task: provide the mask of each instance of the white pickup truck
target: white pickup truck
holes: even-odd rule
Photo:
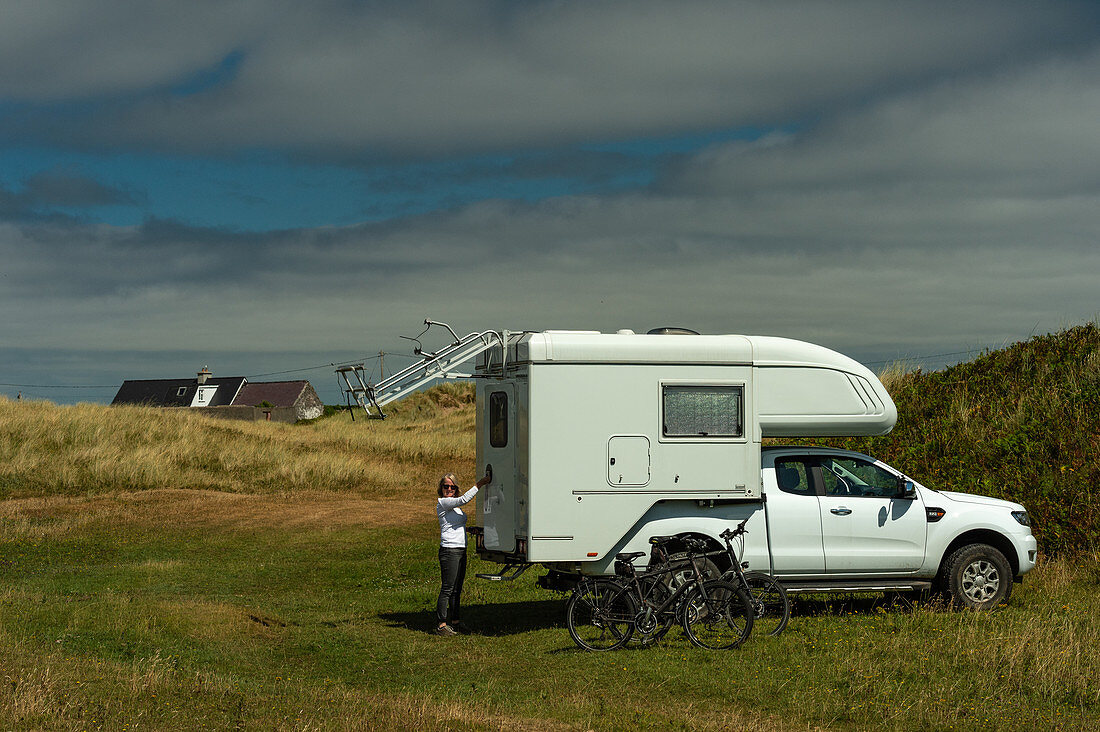
[[[722,531],[748,518],[744,559],[752,569],[771,572],[793,592],[916,590],[942,589],[960,606],[988,609],[1008,599],[1012,584],[1035,566],[1036,545],[1024,507],[1010,502],[926,488],[888,465],[858,453],[814,447],[765,447],[762,439],[884,434],[894,426],[898,412],[888,393],[873,372],[844,355],[809,343],[774,337],[655,332],[545,331],[501,334],[498,347],[485,349],[477,368],[477,463],[492,471],[492,479],[478,496],[479,527],[474,528],[479,556],[507,566],[491,579],[509,579],[528,566],[541,563],[552,571],[540,580],[546,587],[563,586],[580,575],[611,574],[617,553],[648,551],[650,536],[700,537],[719,550]]]
[[[961,606],[985,609],[1008,599],[1012,583],[1035,566],[1036,544],[1024,506],[1007,501],[962,493],[937,491],[917,483],[890,466],[860,453],[817,447],[767,447],[762,450],[763,508],[751,516],[744,558],[755,568],[773,571],[794,591],[853,591],[939,588]]]

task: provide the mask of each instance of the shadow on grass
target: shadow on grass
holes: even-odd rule
[[[462,605],[462,620],[474,635],[493,636],[504,636],[544,629],[565,627],[565,606],[568,598],[522,602],[466,604]],[[382,613],[378,616],[392,627],[403,628],[416,631],[429,632],[436,627],[437,623],[434,607],[423,611]]]
[[[919,608],[929,610],[946,608],[941,601],[927,599],[918,601],[890,594],[881,595],[790,595],[792,617],[863,615],[870,615],[883,613],[908,614]]]

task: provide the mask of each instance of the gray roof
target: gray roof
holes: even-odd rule
[[[124,381],[111,404],[138,404],[154,406],[190,406],[199,385],[195,378],[181,379],[129,380]],[[245,377],[213,377],[206,380],[205,386],[218,386],[217,390],[208,406],[219,406],[231,404],[245,382]]]

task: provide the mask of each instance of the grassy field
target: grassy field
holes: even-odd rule
[[[332,492],[382,499],[406,498],[435,480],[445,467],[473,469],[473,390],[466,384],[449,383],[387,408],[391,416],[383,423],[351,422],[346,413],[305,426],[212,419],[183,411],[124,406],[110,407],[86,404],[62,408],[47,402],[13,402],[0,396],[0,499],[35,496],[80,495],[183,488],[235,493]]]
[[[345,414],[304,426],[216,421],[181,412],[0,401],[0,729],[693,729],[1100,729],[1100,554],[1085,545],[1046,559],[1013,593],[1010,605],[988,614],[955,613],[933,605],[914,607],[877,597],[798,600],[790,627],[779,639],[755,637],[735,652],[697,650],[677,631],[655,648],[592,655],[575,649],[563,624],[564,596],[535,588],[533,571],[511,585],[475,580],[472,573],[491,569],[473,559],[464,599],[472,636],[442,639],[429,634],[438,580],[433,486],[441,471],[454,469],[466,483],[474,481],[471,392],[454,385],[409,399],[386,422],[350,422]],[[903,415],[921,380],[943,377],[919,374],[895,376]],[[1066,452],[1066,463],[1091,476],[1096,457]],[[942,464],[922,454],[910,456],[920,470],[938,470]],[[950,418],[941,418],[945,440],[952,438]],[[1088,372],[1076,384],[1091,389]]]
[[[730,729],[1095,728],[1100,726],[1100,629],[1100,563],[1095,558],[1045,563],[1016,591],[1009,606],[991,614],[973,614],[889,604],[877,598],[799,601],[789,630],[777,639],[754,638],[734,652],[703,652],[690,645],[677,630],[658,648],[590,655],[575,649],[563,624],[564,596],[537,589],[529,576],[509,586],[469,579],[465,617],[477,633],[449,640],[428,634],[439,575],[433,553],[437,538],[430,516],[397,522],[383,512],[365,511],[350,497],[301,501],[284,495],[230,495],[209,491],[158,490],[142,494],[10,500],[0,506],[0,729],[40,729]]]

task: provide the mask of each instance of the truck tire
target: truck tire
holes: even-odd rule
[[[944,586],[953,605],[960,608],[976,610],[989,610],[1007,601],[1011,592],[1012,579],[1011,566],[1002,553],[994,547],[983,544],[971,544],[960,548],[950,555],[945,564],[944,575]]]
[[[718,579],[723,575],[717,564],[708,557],[698,557],[694,560],[705,580]],[[675,590],[686,581],[694,581],[694,574],[689,567],[674,574],[670,579],[670,589]],[[669,563],[673,564],[686,561],[688,554],[684,552],[679,552],[669,555]],[[655,569],[658,565],[650,564],[649,570]]]

